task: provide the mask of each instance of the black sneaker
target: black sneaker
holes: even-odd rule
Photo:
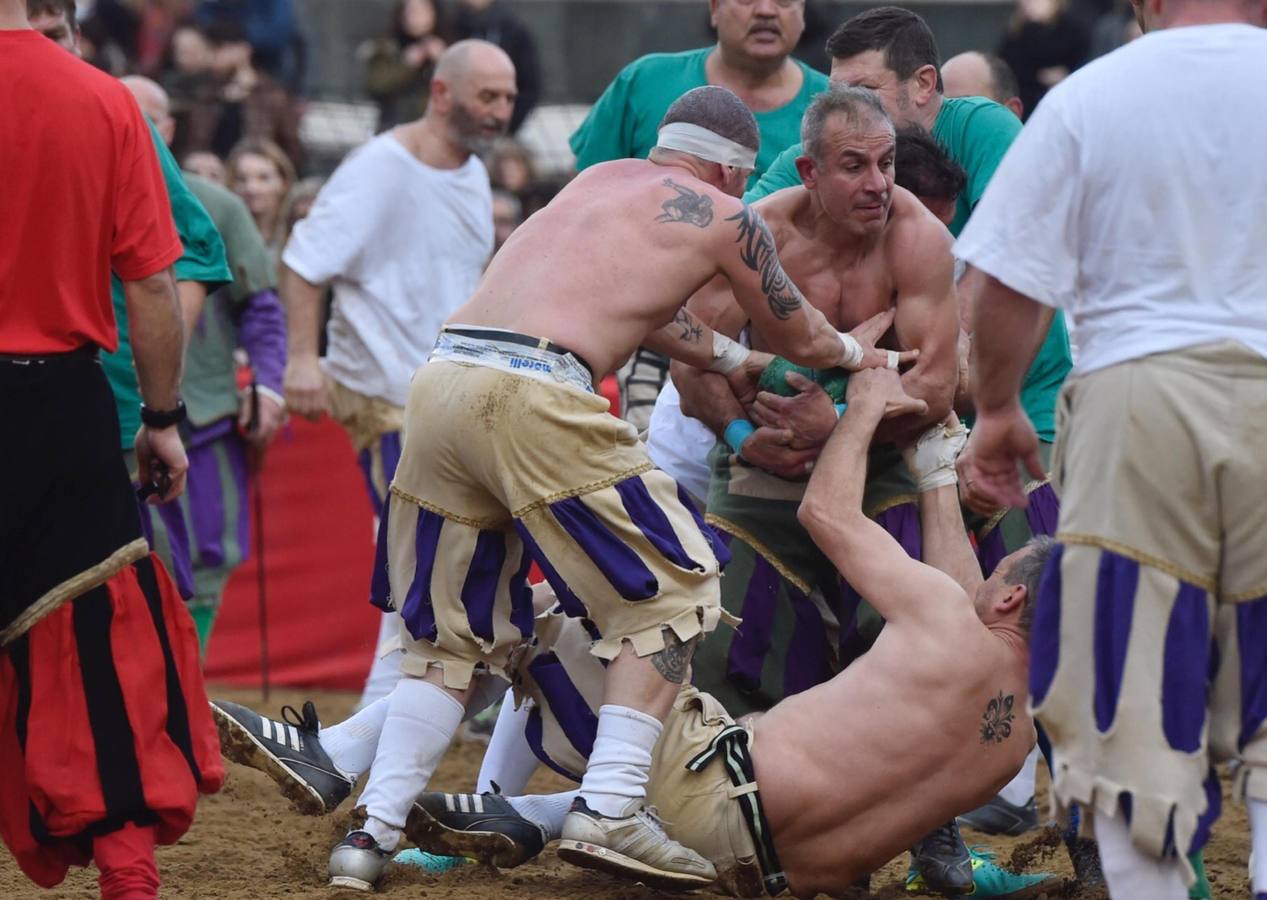
[[[1015,837],[1037,828],[1039,823],[1037,807],[1033,797],[1024,805],[1020,806],[1012,804],[1001,796],[996,796],[984,805],[968,813],[958,817],[959,824],[989,835],[1003,835]]]
[[[970,894],[974,889],[972,860],[960,835],[957,823],[952,820],[918,842],[911,850],[911,866],[908,875],[908,887],[914,878],[921,884],[924,891],[950,896]]]
[[[382,849],[368,832],[356,830],[350,832],[332,851],[328,866],[330,879],[329,886],[347,888],[363,891],[372,891],[382,876],[392,856],[391,852]]]
[[[543,827],[519,814],[503,796],[494,793],[456,794],[429,792],[423,794],[412,807],[404,829],[406,836],[420,849],[435,854],[470,858],[502,868],[513,868],[537,856],[550,840]]]
[[[350,794],[354,781],[337,769],[321,746],[318,736],[320,725],[313,702],[304,702],[302,716],[289,706],[282,708],[283,722],[266,718],[241,705],[225,701],[212,701],[210,705],[219,733],[222,751],[226,758],[264,772],[271,777],[300,812],[311,815],[319,815],[332,811]]]

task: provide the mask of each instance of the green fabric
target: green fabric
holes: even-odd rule
[[[569,142],[577,158],[578,171],[598,163],[625,158],[645,158],[656,143],[658,126],[669,106],[686,91],[708,84],[704,62],[714,47],[675,53],[657,53],[641,57],[625,67],[603,93]],[[826,76],[797,61],[804,74],[803,88],[791,102],[777,109],[755,114],[761,137],[761,145],[749,187],[753,186],[783,149],[798,141],[801,119],[813,96],[827,89],[829,84]]]
[[[955,217],[950,226],[951,233],[957,236],[965,225],[972,210],[983,194],[1000,161],[1021,129],[1021,122],[1007,109],[985,98],[972,97],[968,98],[945,98],[931,133],[967,174],[967,183],[958,200]],[[751,186],[744,199],[753,202],[778,190],[800,184],[800,178],[795,166],[795,159],[803,154],[803,146],[798,143],[787,149],[772,163],[758,184]]]
[[[834,404],[844,403],[849,379],[849,372],[843,368],[817,369],[796,365],[781,357],[775,357],[762,373],[758,383],[758,389],[764,391],[787,397],[794,396],[799,392],[786,382],[786,373],[794,371],[810,379],[823,388]]]
[[[232,279],[223,242],[206,210],[185,184],[180,168],[151,123],[150,129],[170,201],[175,225],[185,251],[174,267],[176,280],[203,282],[211,292]],[[112,273],[111,282],[112,300],[119,333],[119,347],[114,353],[102,353],[102,363],[115,398],[123,449],[130,448],[140,424],[141,397],[134,365],[123,285],[120,279]]]
[[[1187,857],[1195,872],[1196,879],[1188,891],[1188,897],[1192,900],[1212,900],[1212,889],[1205,869],[1202,849],[1198,850]]]
[[[1073,364],[1068,333],[1063,312],[1057,310],[1045,341],[1025,375],[1020,394],[1021,403],[1041,440],[1051,443],[1055,438],[1055,411],[1058,394]]]
[[[205,657],[211,633],[218,610],[212,607],[197,607],[189,606],[189,611],[195,626],[201,657]]]
[[[208,296],[201,317],[191,332],[186,351],[182,391],[192,425],[202,428],[224,417],[237,415],[238,399],[233,353],[238,344],[236,323],[246,300],[257,293],[276,287],[276,272],[271,255],[245,204],[233,192],[190,174],[186,179],[187,186],[206,209],[224,241],[234,281]]]

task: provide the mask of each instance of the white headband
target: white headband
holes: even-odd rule
[[[674,122],[659,128],[656,147],[684,152],[705,160],[742,169],[754,169],[757,152],[698,125],[682,122]]]

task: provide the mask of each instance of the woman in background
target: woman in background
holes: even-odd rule
[[[278,145],[266,139],[251,138],[242,141],[234,147],[227,161],[229,187],[244,200],[276,261],[280,259],[287,232],[284,211],[285,202],[296,180],[295,166]]]
[[[437,59],[451,41],[451,35],[440,8],[434,0],[398,0],[388,35],[370,44],[367,51],[366,89],[380,107],[379,131],[419,118],[425,110],[429,96],[430,81]]]

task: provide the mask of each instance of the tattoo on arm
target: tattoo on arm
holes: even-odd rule
[[[803,298],[800,292],[788,277],[780,264],[772,235],[761,216],[749,204],[744,204],[740,212],[724,221],[734,221],[738,223],[738,235],[735,241],[740,244],[739,254],[742,261],[752,270],[760,274],[763,291],[766,295],[771,313],[780,320],[786,320],[803,304]]]
[[[690,343],[699,343],[703,334],[702,326],[695,317],[684,308],[679,308],[672,321],[683,329],[679,336],[680,340]]]
[[[665,178],[663,184],[673,189],[678,195],[662,203],[662,212],[654,221],[659,222],[684,222],[703,229],[712,223],[713,217],[713,202],[710,197],[699,194],[687,187],[678,184],[669,178]]]
[[[651,663],[663,678],[670,683],[679,684],[684,683],[698,637],[685,642],[679,640],[671,628],[665,628],[665,649],[650,656]]]
[[[1000,743],[1010,737],[1012,731],[1014,696],[1010,695],[1004,695],[1000,690],[998,697],[990,700],[985,711],[980,729],[981,744]]]

